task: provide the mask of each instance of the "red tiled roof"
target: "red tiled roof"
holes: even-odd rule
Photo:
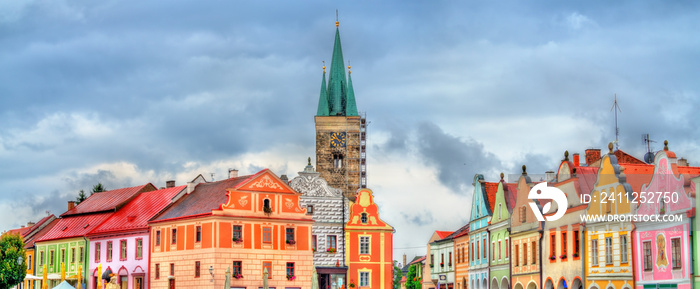
[[[577,180],[580,195],[590,195],[591,191],[592,191],[596,181],[597,181],[597,173],[599,169],[598,167],[584,167],[580,166],[576,168],[578,182]]]
[[[456,231],[451,234],[447,237],[446,238],[454,239],[455,238],[468,234],[470,230],[470,225],[471,224],[467,223]]]
[[[621,150],[618,150],[614,152],[619,164],[646,164],[646,163],[632,156]]]
[[[506,202],[508,206],[509,213],[512,215],[513,208],[515,207],[517,190],[517,183],[507,183],[507,191],[505,191],[505,194]]]
[[[52,220],[37,232],[30,237],[26,239],[25,240],[25,244],[24,248],[29,249],[33,247],[36,240],[40,239],[42,237],[47,233],[57,224],[60,219],[56,218],[55,217],[54,215],[50,215],[49,218],[54,217]]]
[[[644,164],[638,164],[622,163],[621,166],[625,168],[624,173],[626,177],[626,182],[632,186],[633,192],[640,192],[642,185],[648,184],[651,180],[654,172],[654,165]]]
[[[95,235],[103,233],[119,231],[126,231],[134,229],[147,229],[149,220],[164,208],[171,203],[172,198],[185,189],[185,185],[146,192],[140,194],[135,198],[120,209],[98,227],[91,232],[90,235]]]
[[[151,184],[149,183],[144,185],[101,192],[98,192],[91,195],[74,208],[62,214],[61,217],[90,213],[96,213],[110,211],[115,211],[138,194],[144,192],[156,190],[156,188]]]
[[[490,211],[493,212],[495,204],[495,198],[499,182],[484,182],[485,186],[485,190],[488,198],[488,204],[486,204],[490,207]]]
[[[57,218],[52,214],[43,218],[36,223],[26,232],[25,236],[30,234],[35,230],[36,230],[42,226],[43,224],[53,218]]]
[[[438,240],[444,239],[446,237],[453,233],[452,231],[435,231],[435,232],[439,238]]]
[[[112,212],[108,212],[104,213],[72,216],[59,219],[52,229],[43,236],[35,241],[37,242],[47,241],[51,240],[67,238],[80,237],[85,236],[101,224],[114,213]]]
[[[2,234],[3,236],[9,234],[14,234],[22,236],[31,228],[29,227],[21,227],[23,228],[12,229],[7,231]]]
[[[422,256],[422,257],[415,259],[411,262],[408,264],[410,265],[421,262],[425,260],[426,260],[426,256]]]
[[[192,192],[183,196],[178,200],[167,208],[160,214],[155,217],[152,221],[159,221],[190,216],[210,213],[215,209],[219,208],[219,205],[227,202],[227,189],[234,188],[242,184],[253,176],[249,175],[214,182],[198,184]]]

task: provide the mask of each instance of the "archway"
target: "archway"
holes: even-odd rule
[[[487,289],[488,287],[488,282],[486,278],[485,277],[482,281],[482,288]]]
[[[467,289],[467,283],[468,285],[466,278],[464,277],[462,278],[462,282],[463,288],[461,289]]]
[[[567,285],[568,285],[565,279],[563,278],[561,278],[558,283],[557,288],[558,289],[568,289]]]
[[[494,289],[499,288],[497,279],[495,278],[493,278],[491,282],[491,286],[490,289]]]
[[[583,285],[581,279],[579,278],[575,278],[572,283],[571,289],[583,289]]]
[[[523,289],[523,285],[520,283],[516,283],[514,289]]]
[[[545,281],[544,289],[554,289],[554,287],[553,282],[551,278],[547,278],[546,283]]]
[[[527,287],[527,289],[537,289],[537,284],[533,281],[529,283]]]
[[[510,287],[509,280],[505,277],[503,277],[503,279],[501,281],[500,289],[510,289]]]

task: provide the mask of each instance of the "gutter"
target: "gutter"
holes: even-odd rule
[[[542,287],[544,283],[543,282],[543,273],[542,275],[543,268],[542,253],[543,251],[542,244],[544,233],[543,226],[544,228],[544,221],[540,221],[540,227],[538,230],[540,236],[539,237],[539,263],[539,269],[540,283],[540,287]]]

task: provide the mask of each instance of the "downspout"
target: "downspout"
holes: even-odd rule
[[[543,249],[542,246],[542,242],[544,234],[543,227],[544,229],[544,220],[540,222],[539,237],[539,259],[540,263],[539,264],[540,288],[543,288],[543,276],[542,272],[543,266],[542,253]]]
[[[588,245],[586,236],[587,236],[585,227],[586,223],[581,223],[581,227],[579,228],[583,228],[583,230],[579,229],[579,233],[583,236],[580,237],[581,241],[579,245],[580,246],[581,246],[582,251],[580,256],[580,260],[582,260],[581,277],[582,277],[581,284],[582,287],[585,288],[585,282],[587,279],[585,273],[586,275],[586,260],[585,256],[587,256],[586,250]],[[576,289],[578,288],[573,288]]]
[[[509,266],[508,270],[509,274],[509,281],[511,289],[512,287],[512,273],[513,269],[512,265],[512,261],[514,257],[510,247],[512,246],[511,225],[510,227],[510,223],[506,229],[508,233],[509,242],[508,243],[509,248],[505,248],[510,252],[509,256],[509,260],[508,264]]]
[[[83,277],[87,280],[89,280],[88,272],[90,271],[89,268],[89,259],[88,255],[89,249],[89,241],[84,235],[83,238],[85,242],[85,245],[83,255],[84,260],[82,261],[84,262],[83,267]],[[77,281],[82,283],[82,279]],[[89,284],[89,282],[85,282],[87,288],[87,284]]]
[[[629,261],[631,265],[632,276],[632,280],[634,283],[636,279],[636,273],[634,259],[634,250],[635,239],[634,234],[636,230],[636,226],[632,223],[632,229],[630,233],[631,248],[632,258],[629,258],[628,262]],[[635,282],[635,287],[636,287],[636,283]]]

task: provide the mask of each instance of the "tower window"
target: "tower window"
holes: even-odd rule
[[[339,154],[333,154],[333,167],[337,169],[338,169],[342,168],[343,164],[343,155]]]
[[[366,224],[368,220],[367,215],[367,213],[362,213],[361,216],[361,222],[364,224]]]

